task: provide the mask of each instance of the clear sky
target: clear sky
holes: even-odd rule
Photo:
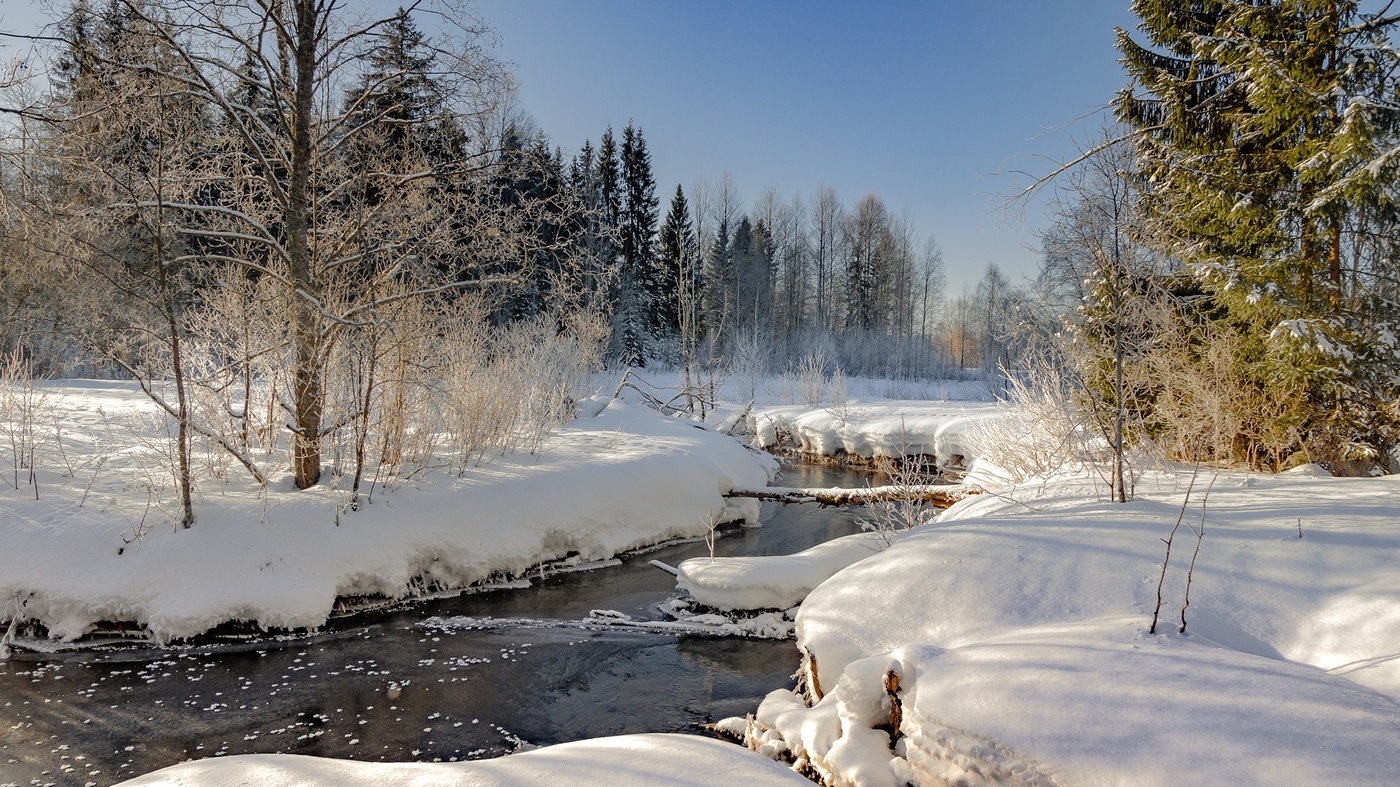
[[[1054,167],[1040,156],[1066,160],[1102,127],[1104,114],[1074,122],[1105,104],[1125,81],[1113,45],[1113,27],[1134,25],[1126,0],[687,0],[475,0],[484,19],[500,34],[496,55],[514,64],[523,106],[557,145],[572,153],[588,138],[596,144],[608,123],[619,131],[631,119],[643,129],[650,148],[663,210],[678,183],[689,192],[698,177],[714,182],[728,168],[748,204],[769,184],[786,196],[830,184],[848,206],[868,192],[878,193],[894,213],[907,212],[921,235],[933,235],[944,248],[952,295],[994,261],[1014,278],[1035,274],[1034,230],[1045,223],[1039,204],[1032,204],[1021,223],[997,213],[998,195],[1028,184],[1026,177],[996,174],[1017,168],[1046,173]],[[57,0],[0,0],[0,30],[32,32],[66,4]],[[367,0],[372,5],[393,6],[398,0]]]
[[[1034,205],[1019,224],[996,213],[997,194],[1029,183],[1028,179],[995,174],[1017,168],[1046,173],[1054,167],[1037,156],[1065,159],[1101,128],[1105,116],[1072,122],[1106,103],[1125,81],[1113,45],[1113,26],[1133,27],[1127,0],[904,0],[899,2],[719,0],[676,2],[640,0],[478,0],[479,11],[502,37],[496,54],[515,64],[523,104],[554,142],[570,151],[633,118],[647,136],[663,210],[678,182],[688,191],[699,176],[714,181],[728,168],[747,203],[769,184],[786,196],[828,183],[848,205],[873,190],[893,212],[907,211],[922,235],[932,234],[944,248],[952,295],[994,261],[1014,277],[1035,274],[1034,228],[1043,224],[1043,212]]]

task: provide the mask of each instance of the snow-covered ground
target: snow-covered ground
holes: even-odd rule
[[[747,556],[712,559],[703,557],[685,560],[678,567],[677,587],[699,603],[720,610],[788,609],[797,605],[818,585],[843,568],[872,556],[886,548],[895,534],[864,532],[832,540],[790,556]]]
[[[834,782],[858,784],[1394,784],[1400,753],[1400,480],[1328,478],[1311,468],[1276,476],[1188,469],[1144,474],[1129,504],[1108,504],[1095,477],[1071,472],[1000,486],[995,468],[972,469],[987,490],[913,531],[857,535],[788,557],[696,559],[682,564],[678,584],[702,604],[719,609],[770,609],[774,631],[793,624],[814,703],[785,688],[773,691],[751,717],[724,723],[760,751]],[[0,594],[59,637],[77,637],[96,620],[134,619],[158,639],[188,635],[230,618],[271,626],[315,626],[338,595],[402,595],[425,580],[452,586],[513,573],[550,559],[597,560],[646,543],[703,533],[712,514],[753,517],[753,505],[727,505],[722,491],[770,481],[773,463],[715,432],[618,401],[556,433],[541,456],[509,455],[463,474],[431,471],[376,496],[361,512],[344,512],[345,493],[331,489],[260,494],[235,482],[202,489],[196,527],[178,532],[164,513],[146,513],[155,526],[129,544],[150,491],[135,470],[153,460],[149,447],[109,451],[113,425],[150,411],[133,391],[107,384],[73,384],[50,392],[63,398],[65,456],[40,463],[38,502],[25,478],[0,498]],[[261,755],[189,763],[144,777],[140,784],[317,784],[782,783],[795,773],[740,749],[686,736],[632,736],[556,746],[484,763],[366,764]],[[778,396],[733,396],[718,416],[740,413],[751,398],[757,427],[781,423],[810,450],[867,455],[914,451],[973,461],[997,407],[984,401],[911,401],[903,388],[893,400],[873,390],[834,404],[791,405]],[[1162,583],[1159,631],[1148,633],[1168,536],[1179,521]],[[704,615],[673,625],[723,627]],[[629,625],[632,621],[589,618],[582,626]]]
[[[924,455],[933,456],[941,468],[963,468],[976,456],[979,426],[985,419],[998,417],[1004,408],[996,402],[895,400],[864,397],[850,400],[840,405],[815,408],[803,405],[782,405],[755,407],[753,414],[757,442],[767,448],[788,448],[812,456],[851,456],[867,458]]]
[[[720,409],[711,420],[719,422],[731,414],[747,413],[756,444],[769,449],[791,449],[810,456],[842,456],[871,458],[922,454],[936,457],[940,465],[962,468],[976,455],[981,423],[1002,413],[1004,409],[982,381],[898,381],[858,378],[819,382],[790,375],[774,377],[731,376],[719,382]],[[635,376],[640,387],[665,399],[679,389],[680,382],[674,372],[645,372]]]
[[[1395,479],[1332,479],[1307,469],[1277,476],[1206,472],[1191,485],[1187,471],[1142,478],[1136,499],[1122,506],[1098,500],[1094,483],[1070,476],[1029,483],[966,500],[879,554],[850,566],[813,590],[797,614],[797,637],[823,698],[811,708],[795,693],[778,689],[765,700],[747,730],[750,743],[765,753],[794,759],[831,779],[873,785],[964,783],[1061,784],[1393,784],[1400,765],[1400,483]],[[1159,633],[1148,634],[1168,535],[1180,517],[1161,597]],[[1186,634],[1178,633],[1190,575]],[[896,742],[888,731],[897,705]]]
[[[199,489],[194,527],[180,530],[168,510],[172,495],[158,468],[163,458],[153,443],[141,441],[160,420],[143,396],[126,384],[67,382],[46,387],[47,409],[62,428],[39,452],[37,488],[21,470],[0,497],[0,619],[37,620],[54,640],[78,639],[99,622],[131,622],[156,642],[188,637],[235,619],[266,628],[316,627],[327,619],[337,598],[370,595],[399,598],[427,587],[457,587],[522,572],[550,560],[596,561],[640,546],[705,533],[710,519],[756,518],[758,503],[721,497],[732,485],[764,486],[777,466],[771,459],[715,432],[622,402],[585,402],[584,414],[551,437],[541,455],[509,454],[460,474],[445,468],[427,471],[374,494],[358,511],[346,511],[347,494],[328,485],[296,493],[285,476],[274,479],[266,492],[231,471],[227,481],[206,481]]]
[[[700,787],[719,785],[752,785],[758,787],[811,784],[806,779],[767,759],[732,744],[694,736],[667,734],[647,734],[602,738],[558,745],[491,760],[454,763],[368,763],[289,755],[246,755],[184,763],[123,783],[123,787],[231,787],[247,785],[262,787],[324,787],[361,784],[379,787],[563,787],[575,785],[605,785],[609,787],[640,787],[660,784]]]

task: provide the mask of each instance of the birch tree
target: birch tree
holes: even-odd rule
[[[345,152],[360,141],[380,144],[387,135],[430,124],[461,123],[466,116],[485,113],[504,86],[502,70],[484,51],[486,31],[472,15],[452,6],[417,4],[380,17],[356,17],[336,0],[166,1],[158,10],[130,0],[118,2],[158,33],[179,61],[178,69],[144,65],[179,83],[183,94],[219,119],[223,145],[232,155],[212,166],[206,177],[223,187],[218,200],[160,201],[161,209],[180,215],[179,235],[224,247],[216,256],[280,283],[288,320],[291,462],[296,487],[306,489],[320,480],[326,423],[326,367],[345,328],[368,321],[384,303],[429,296],[473,284],[476,273],[460,257],[461,247],[450,234],[472,229],[442,215],[473,215],[467,204],[480,194],[434,187],[469,174],[481,161],[470,156],[434,162],[417,155],[390,155],[369,166],[351,166]],[[376,45],[403,32],[406,17],[415,12],[432,13],[442,37],[420,41],[441,93],[435,111],[415,115],[397,102],[374,103],[395,88],[408,89],[417,76],[407,63],[375,62]],[[356,80],[370,74],[369,88],[344,99]],[[253,91],[263,98],[256,107],[240,100]]]

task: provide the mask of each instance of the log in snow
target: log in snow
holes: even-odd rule
[[[678,576],[680,574],[678,569],[659,560],[650,560],[648,564],[674,576]]]
[[[781,487],[749,488],[737,487],[728,492],[725,497],[742,497],[787,503],[803,503],[816,502],[823,507],[834,506],[864,505],[870,503],[903,500],[922,502],[938,508],[946,508],[971,495],[977,494],[981,491],[959,485],[891,485],[878,487],[856,488],[789,488]]]

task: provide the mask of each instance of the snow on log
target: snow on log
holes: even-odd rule
[[[978,494],[980,490],[958,485],[890,485],[877,487],[855,488],[795,488],[777,487],[753,488],[735,487],[724,496],[730,498],[740,497],[787,503],[803,503],[816,502],[823,507],[861,505],[870,503],[903,500],[921,502],[940,508],[946,508],[971,495]]]
[[[679,576],[679,571],[678,569],[659,560],[650,560],[648,564],[674,576]]]

